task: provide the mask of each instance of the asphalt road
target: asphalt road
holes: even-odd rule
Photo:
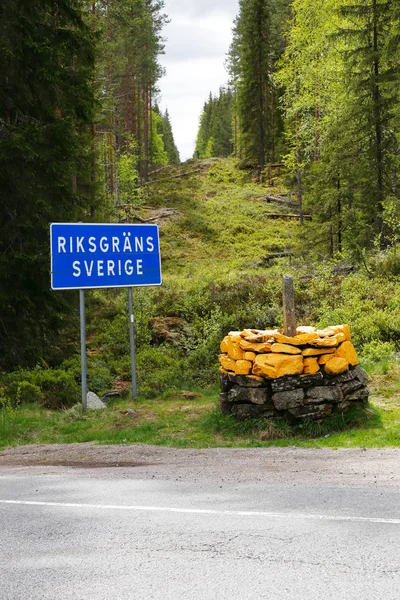
[[[198,452],[165,450],[165,474],[161,468],[163,449],[156,449],[153,458],[135,466],[90,468],[51,465],[27,467],[0,460],[0,600],[79,599],[112,600],[116,599],[205,600],[217,599],[320,600],[398,600],[400,596],[400,479],[400,455],[382,451],[358,456],[358,469],[352,479],[329,476],[330,469],[308,476],[313,456],[329,465],[330,452],[284,449]],[[241,468],[251,455],[254,459],[251,477],[244,477]],[[303,468],[298,458],[308,456]],[[336,455],[331,458],[339,466],[340,455]],[[357,455],[350,453],[354,469]],[[273,461],[276,468],[265,470]]]

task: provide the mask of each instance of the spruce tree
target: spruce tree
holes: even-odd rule
[[[91,82],[93,73],[94,45],[93,35],[84,22],[80,2],[73,0],[16,0],[0,5],[0,180],[0,366],[31,365],[58,347],[57,333],[68,308],[65,296],[50,291],[49,223],[87,220],[88,203],[92,202],[90,169],[92,165],[89,149],[91,145],[91,126],[94,103]]]

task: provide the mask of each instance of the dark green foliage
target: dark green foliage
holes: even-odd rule
[[[208,100],[205,104],[201,115],[199,128],[194,155],[195,158],[207,158],[212,156],[219,157],[229,157],[233,152],[233,106],[234,98],[232,88],[220,88],[219,96],[213,97],[211,93]]]
[[[233,37],[229,58],[230,71],[236,94],[235,109],[235,145],[236,155],[263,168],[267,162],[275,161],[279,157],[283,127],[279,104],[281,92],[276,86],[273,76],[276,62],[279,58],[284,48],[282,29],[289,3],[287,0],[239,0],[239,14],[234,24]]]
[[[32,364],[57,341],[57,333],[68,308],[68,296],[50,292],[49,222],[86,220],[86,208],[92,200],[90,186],[90,127],[94,102],[90,82],[93,70],[94,42],[92,33],[83,21],[79,1],[65,0],[55,4],[51,1],[17,0],[0,5],[1,34],[0,41],[0,273],[1,280],[0,295],[1,314],[0,323],[0,365],[7,366]]]
[[[168,157],[168,164],[174,165],[178,165],[180,163],[180,159],[179,152],[175,143],[168,111],[167,109],[162,117],[162,132],[164,144],[164,147]]]

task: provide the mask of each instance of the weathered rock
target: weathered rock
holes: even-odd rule
[[[327,329],[333,331],[335,335],[336,334],[338,333],[342,333],[344,334],[347,341],[351,341],[351,333],[350,328],[348,324],[343,325],[331,326],[330,327],[329,325]]]
[[[283,376],[301,374],[303,370],[303,357],[300,355],[275,354],[269,353],[271,354],[260,355],[255,358],[253,369],[253,374],[271,379],[276,379]]]
[[[331,335],[324,337],[320,337],[316,339],[309,342],[309,344],[318,348],[330,347],[337,347],[340,343],[345,341],[346,337],[344,333],[339,332],[335,335]]]
[[[354,401],[360,401],[364,403],[367,403],[369,398],[370,393],[368,388],[364,387],[361,388],[351,393],[346,396],[346,400],[353,402]]]
[[[306,392],[306,398],[305,402],[308,403],[331,402],[340,402],[343,398],[343,392],[339,386],[321,386],[309,388]]]
[[[251,351],[245,351],[244,357],[244,361],[245,360],[253,362],[254,361],[256,357],[256,353]]]
[[[369,385],[368,384],[368,375],[366,371],[361,367],[358,364],[355,368],[350,371],[354,376],[356,378],[365,386]]]
[[[184,344],[186,339],[192,335],[192,332],[188,324],[184,319],[176,317],[156,317],[149,321],[149,325],[152,331],[152,339],[155,344],[160,344],[166,342],[171,344],[176,347],[180,347]]]
[[[222,341],[220,345],[220,349],[222,353],[228,353],[229,344],[228,346],[228,344],[229,336],[226,336]]]
[[[334,354],[324,354],[318,357],[318,362],[320,366],[321,366],[325,365],[328,361],[332,359],[333,355]]]
[[[235,404],[231,406],[230,412],[237,420],[242,421],[249,419],[262,418],[270,418],[276,415],[273,410],[266,410],[264,407],[251,404]]]
[[[348,370],[349,364],[345,358],[339,357],[334,357],[325,364],[325,372],[329,375],[335,375],[340,374]]]
[[[231,358],[228,355],[224,354],[220,354],[218,358],[220,363],[225,370],[234,372],[235,370],[236,361]]]
[[[271,352],[276,353],[292,354],[293,355],[301,354],[301,350],[298,347],[292,346],[288,344],[274,343],[271,347]]]
[[[270,384],[271,385],[271,389],[273,393],[285,391],[295,390],[301,386],[301,380],[299,376],[286,376],[276,380],[272,380]]]
[[[305,358],[304,359],[304,366],[303,373],[306,374],[314,374],[320,371],[320,366],[319,368],[318,360],[314,357],[307,357]]]
[[[297,327],[296,332],[297,335],[302,334],[315,334],[317,330],[316,329],[315,327],[309,326],[299,326],[301,327]]]
[[[228,393],[228,399],[230,403],[239,402],[246,402],[259,405],[264,405],[268,403],[270,399],[268,393],[267,388],[247,388],[238,386],[234,386]]]
[[[323,375],[321,371],[317,373],[308,375],[309,374],[304,374],[300,376],[300,383],[301,387],[307,388],[307,387],[319,385],[323,380]]]
[[[235,361],[244,359],[244,350],[240,347],[240,343],[242,339],[240,335],[233,335],[229,334],[227,343],[228,347],[228,356]]]
[[[228,372],[222,367],[220,367],[219,372],[220,383],[220,387],[222,392],[227,392],[232,386]]]
[[[312,340],[319,336],[314,333],[308,334],[306,333],[300,334],[293,337],[286,336],[276,332],[273,336],[274,340],[278,343],[287,344],[295,346],[300,346],[308,344]]]
[[[282,392],[278,392],[272,395],[272,401],[274,405],[277,410],[286,410],[303,404],[304,398],[304,392],[301,388],[296,390],[286,391]]]
[[[358,359],[356,351],[352,343],[348,341],[344,341],[337,349],[335,355],[340,358],[344,358],[348,363],[350,365],[355,367],[358,363]]]
[[[342,384],[340,386],[344,396],[346,397],[349,394],[362,387],[363,387],[363,385],[359,380],[355,379],[354,379],[350,381]]]
[[[250,374],[252,370],[253,364],[251,361],[243,360],[237,360],[235,366],[235,374],[238,375],[246,375]]]
[[[107,408],[106,404],[103,402],[101,400],[94,392],[89,391],[87,394],[86,403],[87,401],[87,409],[94,410],[102,410]]]
[[[289,409],[289,414],[296,418],[310,418],[316,420],[320,420],[324,418],[329,416],[332,412],[332,404],[319,404],[317,405],[312,405],[300,406]]]
[[[268,387],[268,383],[266,379],[252,375],[245,376],[239,375],[235,376],[233,375],[229,375],[229,379],[231,383],[231,388],[233,384],[234,385],[238,385],[242,387],[251,388],[257,388],[264,387],[264,388]]]
[[[307,348],[302,351],[303,358],[304,357],[313,357],[327,354],[334,355],[335,353],[335,348]]]
[[[329,376],[326,380],[326,384],[329,385],[341,384],[347,382],[354,380],[356,377],[352,369],[350,369],[338,375],[334,376]]]
[[[230,411],[231,405],[228,399],[228,395],[226,392],[222,392],[219,396],[219,404],[221,412],[226,415],[229,415],[231,411],[231,409]]]
[[[271,348],[272,344],[267,342],[259,343],[252,343],[243,339],[240,343],[240,348],[244,351],[249,351],[257,353],[267,353],[271,351]]]

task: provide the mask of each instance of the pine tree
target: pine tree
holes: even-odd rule
[[[67,309],[65,298],[61,294],[50,291],[49,223],[58,221],[85,220],[92,197],[91,188],[91,126],[94,103],[91,84],[93,72],[94,40],[90,29],[85,25],[79,1],[73,0],[16,0],[0,5],[0,179],[0,302],[1,306],[0,329],[0,366],[32,364],[56,343],[58,330]]]
[[[178,149],[175,143],[171,124],[169,114],[167,109],[162,117],[162,128],[163,140],[165,149],[168,159],[168,164],[175,165],[180,164],[180,158]]]

